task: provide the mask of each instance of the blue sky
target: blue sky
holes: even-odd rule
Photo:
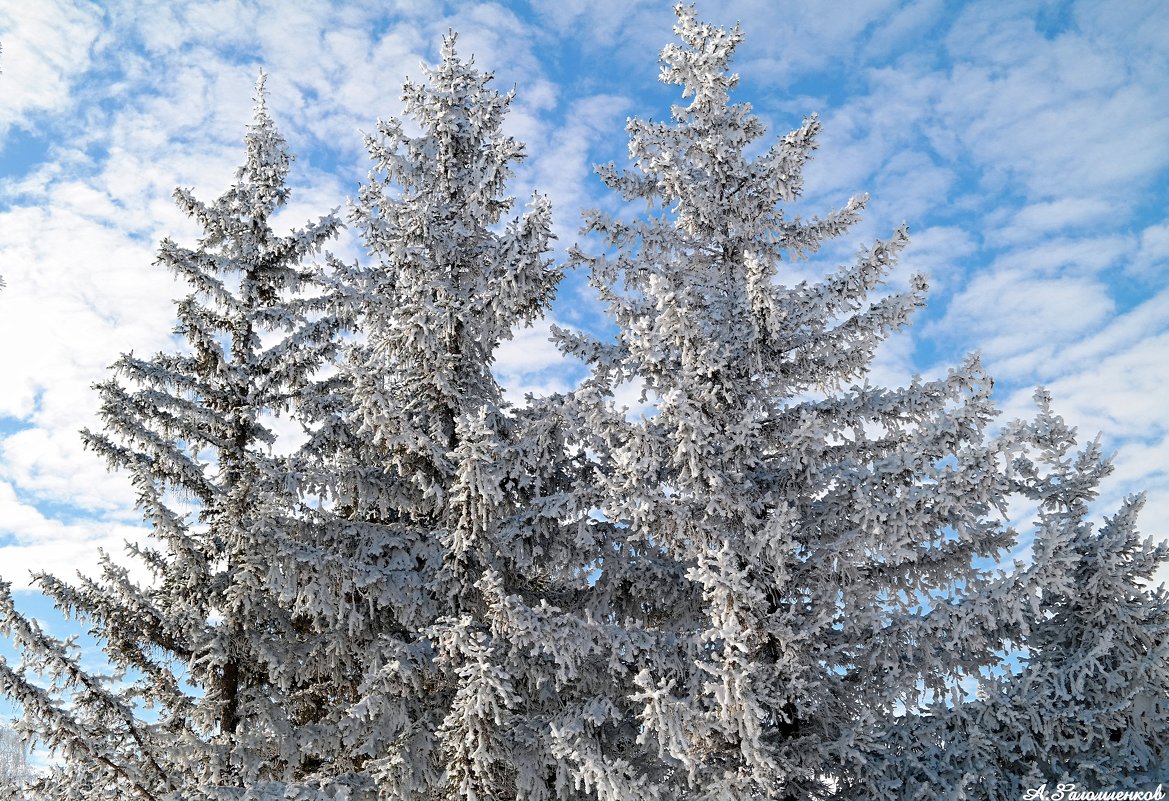
[[[8,283],[0,298],[0,575],[22,588],[31,568],[69,575],[142,531],[128,482],[81,449],[77,429],[96,425],[97,398],[89,388],[122,351],[150,352],[171,347],[172,299],[186,291],[151,263],[158,240],[168,235],[189,245],[197,232],[170,200],[176,185],[210,201],[226,187],[239,160],[257,70],[269,72],[270,109],[296,155],[289,227],[343,205],[368,170],[360,132],[399,112],[400,82],[436,59],[441,36],[451,27],[461,33],[459,49],[517,92],[509,130],[527,143],[529,156],[512,185],[520,199],[536,188],[552,198],[560,250],[575,242],[582,208],[614,205],[590,170],[593,163],[625,160],[627,116],[665,118],[677,91],[657,83],[657,52],[673,36],[669,3],[610,0],[487,3],[242,1],[169,3],[0,0],[0,273]],[[862,225],[814,262],[789,264],[785,281],[814,275],[906,221],[913,241],[892,283],[921,270],[932,281],[931,301],[908,332],[887,343],[872,380],[892,384],[942,372],[969,351],[981,350],[1007,415],[1025,415],[1036,383],[1051,388],[1057,408],[1089,438],[1097,432],[1119,456],[1100,508],[1108,512],[1125,493],[1148,490],[1143,530],[1169,535],[1169,279],[1169,5],[1160,0],[917,2],[894,0],[699,2],[704,19],[743,28],[740,94],[778,137],[818,112],[825,128],[797,212],[820,214],[863,192],[872,196]],[[569,388],[579,374],[547,342],[547,324],[601,325],[580,275],[562,287],[551,319],[518,334],[501,352],[496,373],[514,393]],[[335,250],[351,259],[359,249],[346,239]]]

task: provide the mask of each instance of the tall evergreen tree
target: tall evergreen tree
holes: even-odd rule
[[[304,262],[337,232],[339,221],[331,214],[285,236],[273,232],[270,219],[287,200],[290,156],[266,109],[263,75],[258,82],[254,117],[246,136],[246,159],[229,191],[205,205],[186,190],[176,191],[177,202],[203,230],[195,249],[163,240],[157,261],[192,286],[190,294],[177,303],[178,329],[187,349],[146,358],[125,354],[113,367],[119,377],[99,385],[105,431],[83,433],[88,446],[130,476],[150,531],[149,544],[129,549],[152,577],[139,584],[127,568],[105,557],[99,577],[80,577],[74,584],[44,573],[34,581],[61,609],[87,623],[103,647],[113,674],[92,673],[84,659],[17,612],[5,585],[0,605],[2,626],[24,653],[20,668],[0,664],[0,687],[23,707],[22,731],[64,755],[66,763],[42,781],[40,798],[233,797],[266,781],[295,781],[305,770],[313,733],[299,725],[297,692],[323,667],[291,612],[269,589],[276,527],[286,511],[271,504],[280,481],[266,416],[283,411],[334,346],[330,319],[317,316],[299,293],[314,279]],[[47,678],[47,689],[30,676]]]
[[[783,262],[813,253],[857,221],[865,200],[855,198],[823,219],[788,218],[780,206],[796,199],[820,123],[814,118],[753,159],[747,153],[764,130],[747,105],[729,100],[737,79],[728,68],[741,34],[698,22],[692,8],[678,6],[677,43],[662,50],[662,80],[679,85],[688,104],[673,107],[670,122],[630,121],[631,169],[600,168],[602,180],[625,199],[646,202],[650,211],[633,221],[591,211],[585,223],[609,248],[599,255],[576,254],[620,327],[614,343],[561,332],[564,349],[591,365],[593,374],[565,407],[597,460],[594,475],[608,534],[597,587],[620,586],[623,629],[653,647],[623,650],[637,676],[634,693],[616,685],[601,714],[607,726],[632,726],[641,747],[631,761],[587,744],[600,733],[579,729],[565,745],[564,758],[601,799],[865,796],[873,786],[866,766],[890,720],[955,695],[985,666],[997,664],[1003,644],[1022,637],[1026,581],[997,578],[976,566],[1015,545],[1015,534],[1005,522],[1005,501],[1023,487],[1005,463],[1019,445],[1014,429],[992,439],[991,381],[972,358],[941,379],[889,390],[862,383],[876,346],[924,301],[925,282],[915,277],[909,290],[875,295],[908,240],[904,229],[864,250],[856,261],[816,282],[784,283]],[[608,400],[619,383],[642,381],[654,412],[631,422]]]
[[[501,635],[491,608],[509,594],[540,594],[565,573],[584,586],[584,569],[570,570],[568,557],[555,549],[564,516],[559,473],[568,459],[554,423],[534,411],[511,408],[489,368],[499,342],[546,310],[560,275],[549,260],[550,214],[546,198],[535,196],[525,214],[507,218],[514,201],[503,192],[524,147],[501,130],[512,96],[491,88],[491,77],[458,57],[453,33],[443,41],[441,60],[420,83],[407,82],[403,94],[405,112],[421,132],[412,136],[401,120],[382,121],[367,143],[375,169],[361,189],[350,216],[367,249],[366,264],[335,265],[335,300],[361,335],[335,377],[318,388],[318,423],[303,454],[303,476],[324,497],[319,524],[290,554],[299,574],[296,594],[305,611],[334,610],[332,625],[344,632],[339,652],[367,646],[371,658],[351,706],[349,742],[368,759],[365,768],[386,798],[514,798],[519,786],[545,785],[539,737],[522,721],[521,686],[539,678],[527,670],[525,650]]]

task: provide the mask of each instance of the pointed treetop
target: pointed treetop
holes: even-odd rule
[[[267,73],[261,68],[258,73],[255,85],[254,106],[254,113],[253,118],[256,124],[261,124],[269,119],[266,106],[266,87]]]
[[[661,81],[683,86],[683,98],[695,97],[692,103],[687,109],[675,108],[675,117],[682,122],[687,113],[729,104],[729,91],[739,82],[739,75],[728,71],[735,50],[743,38],[738,24],[729,31],[713,24],[699,22],[695,6],[679,4],[673,8],[678,18],[673,30],[683,42],[668,44],[661,52]]]
[[[456,48],[458,37],[458,32],[449,27],[447,33],[443,36],[440,53],[442,61],[457,61],[458,59]],[[472,64],[474,60],[473,56],[469,59],[468,64]]]
[[[286,182],[292,157],[287,148],[287,143],[277,130],[266,106],[266,86],[267,74],[261,69],[256,80],[252,121],[245,136],[247,159],[237,173],[241,189],[250,188],[254,193],[248,202],[253,206],[253,214],[259,217],[266,216],[285,203],[290,195]]]
[[[433,157],[440,166],[433,177],[437,182],[434,191],[445,197],[459,197],[458,204],[468,203],[487,214],[492,225],[511,207],[511,197],[500,197],[511,174],[511,163],[523,157],[523,145],[502,131],[503,121],[515,93],[502,93],[492,87],[493,74],[476,68],[473,58],[462,60],[456,52],[457,35],[451,30],[443,39],[441,61],[432,67],[423,64],[424,81],[406,80],[402,96],[405,115],[419,124],[426,135],[409,145],[398,120],[383,124],[382,134],[402,142],[406,152],[400,157],[392,157],[381,165],[392,179],[406,186],[416,186],[416,181],[424,180],[417,166]],[[466,170],[477,172],[478,179],[467,181]]]

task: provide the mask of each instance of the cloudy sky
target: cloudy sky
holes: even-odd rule
[[[170,200],[178,185],[209,201],[225,189],[238,162],[257,72],[269,72],[270,108],[296,155],[289,227],[344,205],[368,170],[360,133],[398,112],[401,81],[435,60],[443,32],[459,31],[459,49],[518,93],[508,127],[527,144],[529,156],[512,185],[519,198],[538,188],[552,198],[561,250],[576,241],[581,208],[614,203],[591,172],[593,163],[625,159],[624,123],[628,116],[664,118],[678,93],[657,82],[657,51],[671,39],[672,11],[662,0],[533,0],[529,2],[327,2],[323,0],[102,0],[0,0],[0,274],[8,284],[0,293],[0,576],[24,588],[30,568],[69,574],[140,531],[129,485],[79,446],[78,428],[96,425],[97,398],[89,388],[121,352],[169,349],[173,299],[185,292],[151,262],[164,235],[191,244],[196,231]],[[831,257],[845,257],[906,221],[913,241],[895,281],[919,270],[931,277],[931,305],[881,355],[875,379],[892,383],[941,372],[968,351],[981,350],[1007,415],[1025,415],[1034,385],[1048,385],[1061,414],[1119,454],[1101,509],[1137,489],[1149,492],[1144,531],[1169,535],[1169,280],[1169,5],[1160,0],[983,0],[965,3],[940,0],[705,0],[698,12],[712,22],[743,25],[740,94],[778,136],[818,112],[825,128],[799,211],[820,214],[863,192],[872,195],[865,220]],[[513,391],[569,388],[578,375],[546,342],[547,321],[515,339],[501,354],[497,373]],[[597,325],[581,275],[563,286],[552,316],[561,324]],[[358,250],[346,240],[336,250],[350,257]],[[804,275],[827,265],[795,266]]]

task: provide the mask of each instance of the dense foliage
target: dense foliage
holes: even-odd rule
[[[587,271],[617,330],[611,339],[557,329],[558,346],[589,369],[576,390],[510,406],[490,368],[499,343],[546,312],[563,270],[551,260],[551,208],[539,194],[516,217],[505,185],[524,148],[502,129],[510,101],[445,38],[440,63],[403,91],[406,120],[382,121],[366,143],[374,168],[348,211],[366,253],[356,264],[315,257],[343,224],[334,214],[282,236],[269,223],[286,198],[290,156],[268,113],[261,77],[243,165],[229,191],[208,206],[181,189],[176,200],[204,231],[194,249],[164,240],[157,260],[192,287],[176,308],[181,351],[118,359],[115,378],[99,386],[105,430],[84,433],[88,446],[131,477],[152,538],[132,551],[149,579],[108,558],[96,578],[36,577],[39,587],[102,642],[107,672],[18,612],[5,585],[0,622],[24,655],[20,666],[0,663],[0,688],[25,710],[19,731],[62,757],[35,791],[47,799],[594,799],[1013,798],[1046,782],[1073,781],[1101,788],[1163,778],[1169,753],[1169,595],[1148,583],[1168,552],[1135,532],[1136,498],[1098,529],[1088,509],[1108,465],[1094,445],[1081,452],[1042,392],[1035,419],[998,425],[989,379],[974,356],[939,379],[881,388],[865,380],[879,343],[908,324],[927,287],[917,276],[901,291],[885,289],[909,235],[899,228],[819,279],[790,283],[784,265],[815,253],[858,221],[864,197],[814,219],[789,216],[820,128],[817,118],[761,149],[762,123],[731,97],[739,32],[706,25],[678,6],[677,42],[662,51],[662,79],[682,89],[667,121],[630,120],[630,166],[598,168],[602,182],[628,204],[585,213],[585,244],[571,249],[567,266]],[[1029,560],[1008,561],[1023,540],[1009,519],[1016,508],[1037,509]],[[632,414],[613,400],[629,384],[642,388],[645,411]],[[304,431],[294,448],[273,433],[280,415]]]

